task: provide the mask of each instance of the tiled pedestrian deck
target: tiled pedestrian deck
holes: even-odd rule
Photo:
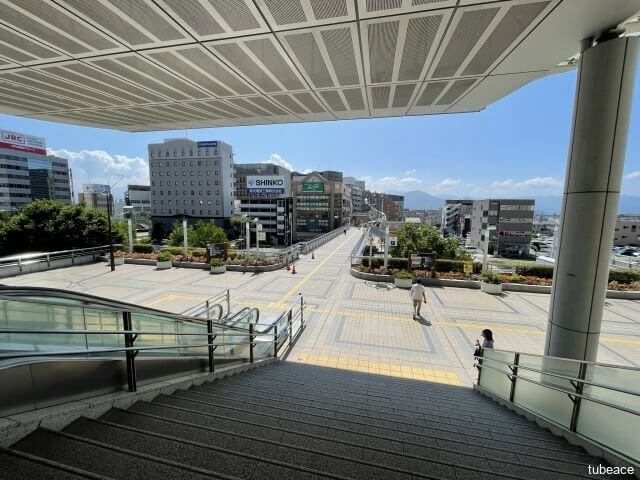
[[[122,265],[112,274],[104,264],[87,265],[31,274],[0,280],[4,284],[42,286],[71,289],[171,311],[180,312],[228,288],[235,308],[246,305],[259,307],[264,318],[282,312],[290,302],[298,301],[298,293],[304,295],[308,306],[306,317],[308,327],[289,356],[289,360],[344,369],[470,386],[475,375],[472,365],[473,344],[483,328],[491,328],[494,332],[497,348],[536,353],[543,352],[549,295],[507,292],[501,296],[491,296],[476,290],[449,288],[427,288],[428,305],[423,306],[422,313],[431,322],[431,326],[412,320],[409,292],[388,285],[365,282],[349,275],[349,256],[361,234],[358,229],[351,229],[347,236],[340,236],[317,250],[314,259],[304,258],[297,262],[298,275],[293,275],[285,270],[261,274],[229,272],[223,275],[211,275],[205,271],[186,269],[156,270],[150,266]],[[608,300],[606,304],[599,359],[603,362],[640,366],[640,301]]]

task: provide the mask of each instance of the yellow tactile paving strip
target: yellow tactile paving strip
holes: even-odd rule
[[[444,370],[427,368],[413,367],[397,363],[384,361],[364,360],[356,358],[340,356],[333,356],[309,353],[299,353],[296,358],[299,362],[321,366],[372,374],[389,376],[448,384],[453,385],[461,385],[459,377],[455,372]]]

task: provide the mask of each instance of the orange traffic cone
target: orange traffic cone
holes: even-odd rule
[[[292,264],[292,269],[291,273],[293,274],[297,274],[296,267],[295,269],[295,264]]]

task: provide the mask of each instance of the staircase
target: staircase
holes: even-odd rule
[[[589,477],[587,466],[603,462],[470,389],[441,384],[372,375],[288,362],[282,362],[243,374],[139,402],[127,410],[112,409],[98,419],[80,418],[59,432],[41,428],[16,443],[11,449],[0,449],[0,479],[78,479],[82,478],[153,479],[304,479],[408,479],[522,479],[570,480]]]

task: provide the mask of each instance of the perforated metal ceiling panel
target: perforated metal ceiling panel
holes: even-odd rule
[[[0,0],[0,112],[75,124],[134,131],[463,112],[479,110],[532,80],[568,68],[560,64],[579,51],[580,40],[626,20],[640,10],[639,0],[286,0]]]

